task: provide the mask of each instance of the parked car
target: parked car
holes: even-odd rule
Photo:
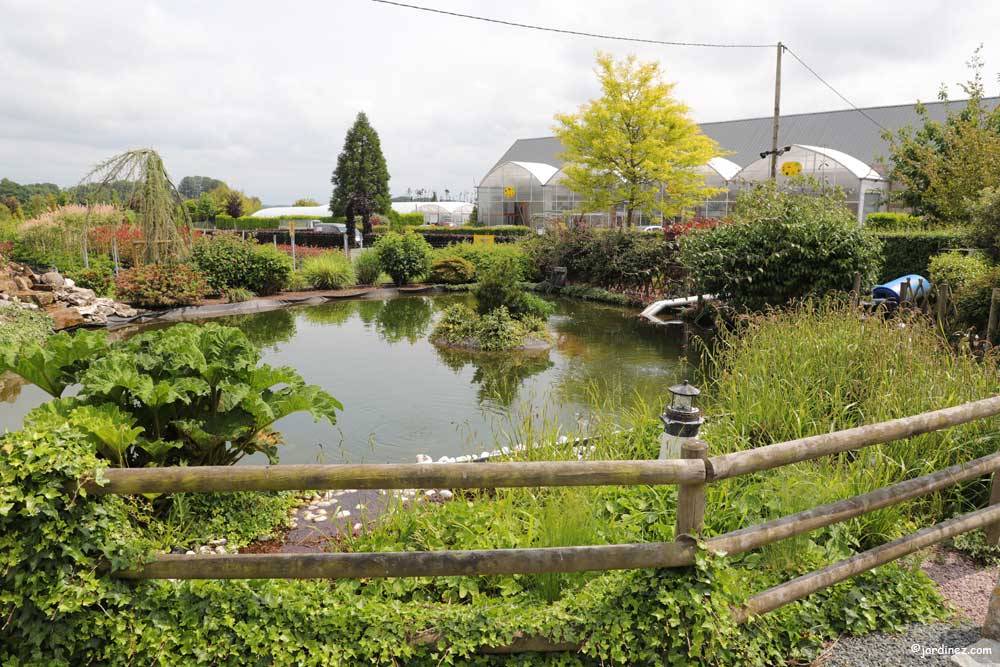
[[[347,234],[347,225],[344,223],[321,223],[317,226],[316,231],[331,233]],[[361,230],[355,226],[354,243],[359,247],[363,245],[363,236]]]
[[[661,225],[647,225],[639,227],[639,231],[644,232],[649,232],[662,233],[664,230]]]

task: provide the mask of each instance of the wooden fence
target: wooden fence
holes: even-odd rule
[[[105,470],[101,485],[90,479],[81,483],[90,494],[119,494],[343,489],[458,488],[624,485],[679,485],[674,542],[539,548],[413,552],[291,554],[161,555],[145,566],[112,574],[128,579],[346,578],[523,574],[685,566],[693,563],[706,509],[705,485],[726,479],[928,433],[1000,415],[1000,395],[986,399],[898,419],[712,457],[705,443],[694,439],[683,446],[681,459],[642,461],[576,461],[433,464],[227,466],[114,469]],[[873,568],[973,529],[987,528],[989,541],[1000,540],[1000,452],[853,497],[703,540],[708,550],[737,554],[948,488],[958,483],[994,474],[990,505],[921,530],[753,595],[734,613],[739,622],[770,611]],[[544,651],[572,650],[576,646],[536,637],[519,637],[512,645],[485,647],[483,652]]]

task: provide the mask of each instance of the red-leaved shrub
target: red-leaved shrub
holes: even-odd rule
[[[192,305],[201,301],[210,290],[203,275],[187,264],[150,264],[136,267],[120,272],[116,280],[116,294],[119,299],[139,307],[155,308]]]

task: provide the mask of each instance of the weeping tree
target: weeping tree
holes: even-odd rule
[[[89,201],[96,201],[101,194],[111,189],[112,184],[123,182],[131,184],[128,193],[127,206],[136,212],[145,244],[143,258],[145,262],[155,263],[180,259],[187,255],[190,246],[187,232],[191,222],[183,203],[183,197],[171,181],[159,154],[152,149],[137,149],[124,152],[99,163],[81,180],[80,186],[91,186]]]

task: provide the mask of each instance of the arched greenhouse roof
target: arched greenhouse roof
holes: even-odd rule
[[[726,181],[731,180],[742,169],[739,165],[727,159],[720,157],[713,157],[708,162],[706,166],[713,170]]]
[[[881,175],[865,162],[846,153],[830,148],[809,145],[796,144],[793,145],[823,155],[836,162],[851,172],[859,179],[872,180],[885,180]]]
[[[507,165],[514,165],[524,170],[537,180],[540,185],[544,185],[559,169],[552,165],[545,163],[518,161],[506,161],[497,165],[482,179],[481,184],[487,180],[492,175]]]
[[[886,181],[871,165],[851,155],[828,147],[800,144],[791,144],[785,152],[779,156],[777,164],[779,176],[783,175],[782,166],[786,163],[799,163],[803,174],[807,175],[840,171],[844,177],[870,181]],[[748,181],[766,180],[770,174],[770,156],[766,156],[752,162],[739,171],[733,178]]]
[[[392,202],[392,207],[394,211],[401,214],[419,212],[442,213],[471,212],[473,205],[467,202],[459,201],[440,201],[436,202],[418,201],[416,202]]]
[[[250,216],[257,218],[275,218],[297,216],[314,216],[318,218],[327,217],[331,215],[328,205],[321,205],[319,206],[302,206],[274,207],[264,208],[257,211]]]

